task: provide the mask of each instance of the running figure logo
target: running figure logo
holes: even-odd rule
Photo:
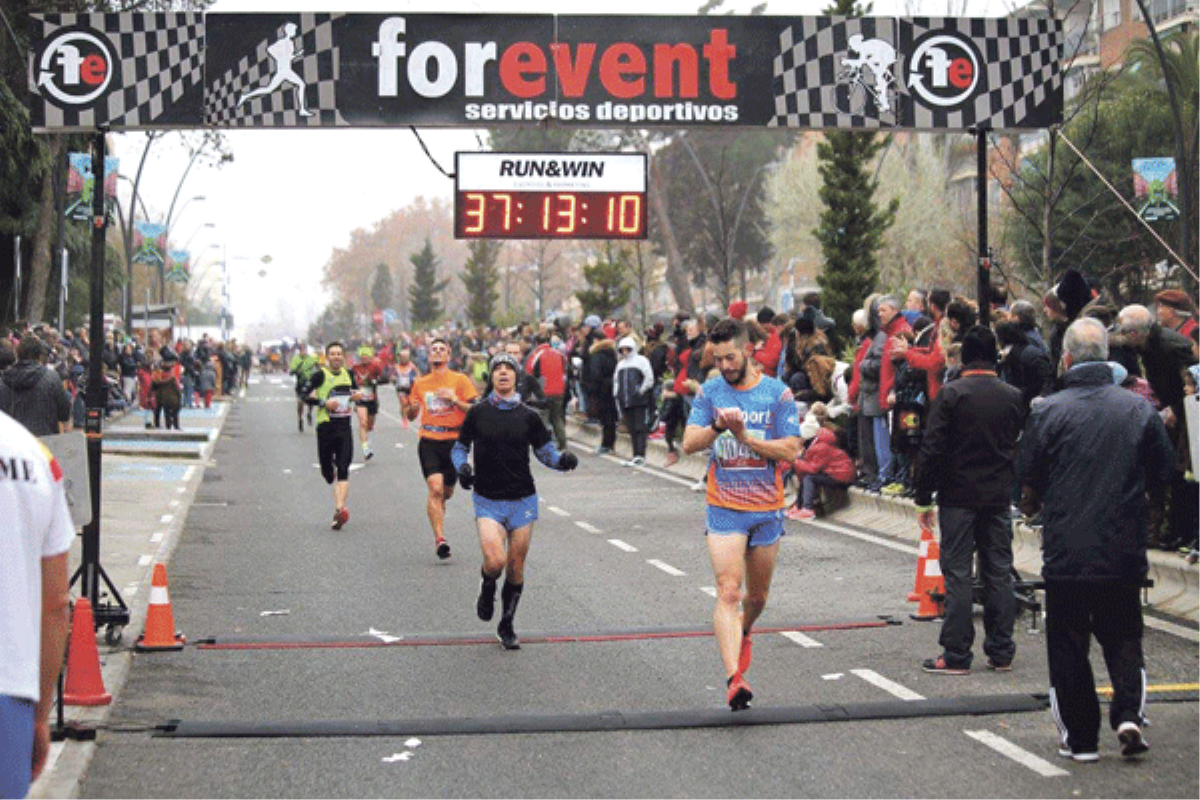
[[[299,49],[293,40],[296,36],[297,30],[296,24],[289,22],[284,25],[284,35],[268,47],[267,51],[273,62],[273,76],[266,86],[246,93],[237,101],[239,107],[251,99],[273,93],[286,83],[294,87],[296,94],[300,117],[310,117],[314,114],[307,108],[304,95],[306,83],[293,69],[292,64],[303,56],[303,51]]]
[[[890,67],[898,60],[894,46],[881,39],[865,39],[860,33],[849,36],[848,43],[850,49],[858,54],[858,58],[842,58],[842,71],[838,78],[838,85],[848,88],[844,98],[853,108],[842,109],[851,113],[861,113],[866,107],[865,97],[855,97],[859,94],[869,95],[881,115],[894,110],[890,98],[894,93],[894,78]],[[869,85],[862,74],[863,66],[869,69],[874,78],[874,87]],[[839,100],[843,100],[843,94],[839,92]]]

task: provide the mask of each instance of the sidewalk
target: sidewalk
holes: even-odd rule
[[[97,630],[97,640],[104,686],[117,700],[134,655],[132,646],[143,629],[154,563],[168,561],[209,461],[210,452],[228,416],[231,401],[219,401],[210,409],[182,409],[180,421],[182,431],[146,429],[144,415],[135,411],[105,422],[102,464],[100,542],[100,563],[131,613],[130,624],[122,631]],[[44,773],[31,789],[30,798],[71,797],[91,758],[96,742],[54,742]],[[65,707],[65,720],[85,726],[103,724],[111,706],[91,707]],[[77,536],[68,562],[72,575],[81,563],[82,536]],[[101,603],[116,603],[101,580]],[[121,634],[121,641],[114,647],[105,640],[108,634]],[[52,728],[57,714],[52,711]],[[78,585],[71,594],[78,596]]]
[[[1150,567],[1149,577],[1156,584],[1148,590],[1148,604],[1159,612],[1194,622],[1200,619],[1200,566],[1188,563],[1177,554],[1150,549],[1148,556]],[[828,521],[854,525],[897,539],[919,542],[920,534],[916,509],[911,500],[879,496],[854,488],[849,491],[849,505],[825,517]],[[666,470],[674,474],[697,480],[706,474],[708,463],[708,453],[686,456],[676,443],[679,460],[673,467],[665,467],[667,448],[662,440],[651,439],[647,445],[647,466]],[[1017,570],[1030,578],[1040,577],[1042,560],[1040,532],[1018,522],[1014,529],[1014,559]],[[592,449],[600,443],[600,426],[585,425],[573,414],[568,414],[568,434],[572,440]],[[615,455],[632,457],[628,435],[618,430]]]

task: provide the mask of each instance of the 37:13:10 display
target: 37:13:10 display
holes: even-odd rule
[[[495,191],[466,191],[457,193],[455,234],[457,238],[484,238],[643,239],[647,236],[645,192],[581,192],[559,191],[521,192]]]

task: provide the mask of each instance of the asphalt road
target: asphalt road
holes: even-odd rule
[[[702,535],[703,499],[682,478],[584,454],[577,472],[565,476],[533,465],[542,501],[516,626],[527,642],[518,652],[504,652],[473,613],[480,566],[470,503],[461,491],[451,500],[446,529],[455,555],[439,562],[425,516],[425,491],[415,454],[416,434],[400,427],[394,399],[385,393],[373,460],[351,473],[350,525],[331,532],[332,499],[316,468],[315,436],[296,431],[293,397],[287,385],[263,380],[232,409],[169,565],[175,622],[191,642],[183,652],[138,655],[78,793],[83,797],[1072,797],[1197,797],[1198,728],[1195,696],[1152,695],[1149,756],[1137,763],[1120,760],[1114,736],[1103,732],[1099,764],[1079,764],[1057,758],[1054,722],[1047,710],[969,714],[983,696],[1018,702],[1047,692],[1044,641],[1023,616],[1018,623],[1016,669],[1005,675],[978,669],[965,678],[924,674],[918,663],[937,653],[937,625],[908,620],[916,549],[885,537],[790,522],[762,627],[787,629],[755,637],[754,708],[735,717],[724,706],[723,677],[710,630],[713,582]],[[1155,687],[1197,682],[1197,644],[1159,631],[1147,630],[1148,672]],[[154,735],[169,720],[186,730],[245,730],[270,736],[182,738]],[[512,732],[532,723],[557,729],[540,733]],[[499,732],[465,735],[461,730],[490,724]],[[842,719],[867,708],[882,718]],[[905,715],[941,707],[941,716]],[[1108,683],[1097,651],[1098,683]]]

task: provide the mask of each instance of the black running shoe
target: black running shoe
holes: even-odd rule
[[[436,542],[436,552],[438,557],[443,560],[448,559],[451,555],[450,547],[447,541],[443,538],[439,537]]]
[[[497,631],[497,637],[505,650],[516,650],[520,649],[520,645],[519,640],[512,626],[512,621],[502,620]]]
[[[493,618],[494,612],[494,603],[495,599],[494,592],[494,583],[491,593],[486,589],[481,588],[480,594],[477,600],[477,614],[480,619],[484,621],[489,621]]]
[[[752,691],[741,674],[737,674],[728,680],[727,697],[727,701],[732,711],[740,711],[749,708],[753,695]]]
[[[298,428],[299,432],[303,433],[304,428],[304,424],[303,417],[298,417]]]

